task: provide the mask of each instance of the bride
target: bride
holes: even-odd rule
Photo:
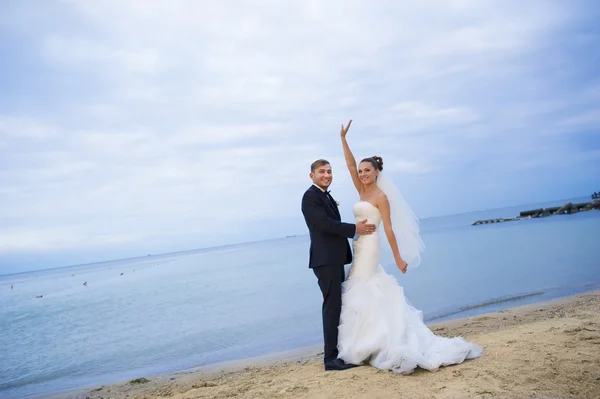
[[[380,243],[381,229],[370,235],[363,235],[353,242],[354,260],[347,279],[342,286],[342,308],[338,333],[338,357],[345,362],[359,365],[368,363],[379,369],[391,370],[398,374],[411,374],[417,366],[433,371],[442,366],[461,363],[465,360],[481,356],[483,348],[458,337],[448,338],[437,336],[424,324],[421,312],[410,305],[396,279],[385,272],[380,265],[381,249]],[[346,140],[346,135],[351,124],[351,119],[347,126],[341,128],[341,139],[347,166],[359,195],[359,201],[354,205],[353,212],[357,220],[365,220],[378,226],[383,222],[383,229],[397,266],[403,274],[420,264],[422,252],[425,248],[419,234],[418,221],[389,177],[383,175],[383,158],[375,156],[363,159],[358,166]]]

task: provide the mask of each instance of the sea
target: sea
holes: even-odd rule
[[[30,398],[144,377],[189,370],[204,366],[322,345],[321,311],[322,298],[314,275],[307,265],[309,242],[307,235],[271,240],[0,276],[0,398]],[[385,256],[382,262],[384,269],[398,279],[411,303],[422,311],[427,323],[470,316],[600,288],[600,210],[474,226],[476,220],[517,216],[521,210],[561,205],[567,201],[584,202],[587,197],[424,219],[420,222],[426,248],[421,266],[403,275]]]

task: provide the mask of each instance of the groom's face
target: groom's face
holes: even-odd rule
[[[332,170],[331,165],[327,164],[323,165],[317,167],[310,175],[313,182],[320,187],[326,190],[330,185],[332,181],[333,176],[332,175]]]

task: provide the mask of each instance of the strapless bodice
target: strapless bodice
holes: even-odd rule
[[[379,227],[379,225],[381,222],[381,214],[378,208],[374,205],[367,201],[358,201],[353,208],[353,212],[357,222],[367,219],[369,223],[374,224]]]
[[[379,266],[380,256],[380,250],[379,229],[382,217],[378,208],[369,202],[365,201],[359,201],[353,206],[353,211],[357,224],[367,218],[367,223],[376,225],[378,230],[368,235],[362,235],[353,240],[354,257],[354,261],[350,271],[349,277],[359,277],[367,279],[371,278],[376,272]]]

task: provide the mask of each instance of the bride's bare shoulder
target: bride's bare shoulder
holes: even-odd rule
[[[379,190],[379,191],[375,197],[374,200],[378,207],[385,204],[389,203],[386,194],[381,190]]]

